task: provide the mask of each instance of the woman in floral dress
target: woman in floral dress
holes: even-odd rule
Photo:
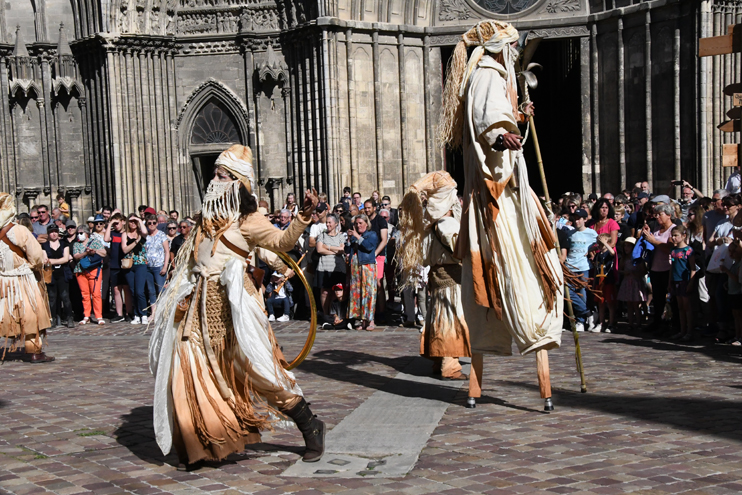
[[[357,320],[356,327],[371,331],[375,330],[374,319],[374,312],[376,301],[376,262],[375,253],[379,240],[375,232],[369,228],[370,223],[368,217],[364,214],[359,214],[354,219],[353,223],[354,227],[348,231],[349,245],[345,248],[349,256],[351,272],[350,289],[349,317]]]

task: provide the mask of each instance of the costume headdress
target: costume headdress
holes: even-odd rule
[[[232,222],[237,221],[240,215],[240,205],[239,188],[242,183],[249,193],[253,192],[254,173],[252,163],[252,153],[249,147],[236,144],[220,154],[215,162],[215,166],[221,166],[235,176],[238,180],[226,182],[211,181],[204,197],[201,214],[203,232],[207,237],[216,238],[229,227]]]
[[[444,90],[442,115],[439,133],[440,144],[458,148],[461,144],[464,125],[464,99],[469,78],[486,51],[497,59],[507,71],[507,89],[515,115],[517,115],[517,82],[513,66],[518,53],[510,44],[519,40],[518,31],[509,23],[496,20],[488,20],[479,23],[462,35],[462,39],[456,46],[449,64],[446,84]],[[475,47],[470,57],[467,60],[467,51],[469,47]]]
[[[456,219],[460,220],[461,208],[456,189],[457,184],[447,171],[436,171],[426,175],[412,185],[404,197],[400,206],[399,230],[403,233],[400,245],[397,249],[397,259],[402,271],[403,286],[415,284],[415,275],[422,264],[424,257],[422,246],[423,240],[427,230],[433,226],[435,222],[451,211]],[[427,205],[423,209],[422,194],[427,196]]]
[[[10,194],[6,193],[0,193],[0,229],[6,226],[9,222],[13,220],[16,214],[16,209],[13,198]]]

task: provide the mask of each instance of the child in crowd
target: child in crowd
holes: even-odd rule
[[[617,250],[610,246],[611,234],[604,233],[597,236],[598,246],[593,262],[594,274],[594,285],[597,290],[601,292],[601,298],[598,298],[598,306],[599,324],[589,331],[596,333],[602,331],[606,333],[611,333],[612,329],[615,329],[616,321],[616,307],[618,274],[617,269],[618,263],[617,254]],[[605,323],[606,314],[605,316],[606,308],[608,311],[608,324]]]
[[[741,271],[742,265],[742,247],[739,240],[735,240],[729,245],[728,250],[729,254],[733,261],[731,268],[727,268],[723,264],[720,270],[728,276],[727,288],[728,286],[729,302],[732,310],[735,332],[735,337],[730,340],[731,345],[738,346],[742,345],[742,275]]]
[[[687,228],[681,225],[673,228],[671,235],[670,242],[674,247],[671,253],[671,274],[669,286],[669,293],[676,298],[680,325],[680,332],[670,338],[676,340],[690,341],[692,337],[693,323],[693,313],[690,303],[688,292],[688,284],[695,274],[696,268],[694,251],[686,242]]]
[[[645,274],[646,276],[646,264],[640,259],[634,260],[632,255],[636,242],[636,238],[632,237],[628,237],[623,242],[623,255],[620,260],[618,271],[621,278],[620,288],[618,292],[618,300],[626,303],[627,311],[628,323],[631,330],[639,330],[643,320],[643,316],[640,309],[640,304],[647,300]]]
[[[323,329],[352,329],[352,325],[347,317],[348,311],[347,293],[344,288],[343,284],[337,284],[333,286],[334,298],[330,304],[329,309],[329,314],[323,315],[325,322],[322,326]]]
[[[293,290],[290,282],[280,273],[274,272],[271,277],[271,280],[266,288],[266,309],[268,313],[270,322],[276,321],[283,322],[289,321],[290,317],[290,309],[292,305],[291,294]],[[279,318],[275,318],[274,309],[280,305],[284,313]]]

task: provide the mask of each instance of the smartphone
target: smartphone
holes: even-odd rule
[[[671,183],[674,186],[682,186],[684,182],[683,180],[672,180]]]

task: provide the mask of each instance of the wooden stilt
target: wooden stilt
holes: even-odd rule
[[[481,397],[482,376],[483,368],[483,354],[476,353],[472,353],[468,397],[477,398]]]
[[[551,391],[550,374],[548,356],[548,351],[542,349],[536,352],[537,366],[537,372],[541,397],[546,400],[544,410],[549,411],[553,410],[553,407],[551,399]]]

